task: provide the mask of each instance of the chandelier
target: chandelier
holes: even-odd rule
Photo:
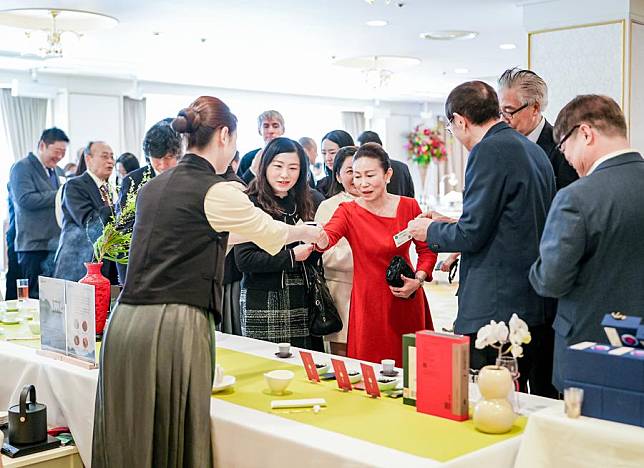
[[[34,53],[45,58],[57,58],[63,56],[65,47],[72,42],[76,42],[82,37],[84,32],[110,28],[118,24],[118,19],[99,13],[79,10],[28,8],[26,9],[15,9],[0,11],[0,25],[4,25],[25,30],[25,36],[27,40],[23,53]]]

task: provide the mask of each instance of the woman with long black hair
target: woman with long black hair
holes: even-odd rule
[[[314,341],[309,332],[308,288],[303,263],[319,260],[319,253],[311,257],[313,244],[288,243],[278,254],[272,255],[251,242],[235,246],[235,256],[238,267],[243,274],[241,294],[241,327],[243,336],[274,342],[289,342],[297,347],[312,348]],[[270,142],[264,151],[258,174],[249,187],[248,195],[255,205],[277,220],[293,225],[314,219],[315,207],[310,187],[307,182],[308,160],[301,144],[287,138],[279,137]]]
[[[334,160],[337,153],[341,148],[355,145],[354,141],[350,134],[343,130],[334,130],[327,133],[322,139],[321,151],[324,161],[324,168],[326,176],[318,181],[316,189],[326,197],[329,197],[332,184],[334,180],[333,171]]]

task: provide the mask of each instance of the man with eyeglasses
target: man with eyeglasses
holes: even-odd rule
[[[101,141],[92,141],[86,148],[84,157],[87,168],[83,174],[69,180],[63,187],[62,201],[63,223],[58,249],[56,253],[54,277],[74,281],[80,280],[87,273],[84,263],[93,261],[93,243],[102,233],[103,227],[114,213],[113,193],[108,180],[112,173],[115,165],[113,151],[109,145]],[[117,283],[115,263],[104,261],[102,272],[113,284]]]
[[[494,348],[475,349],[477,331],[492,320],[508,322],[514,312],[529,325],[533,341],[538,343],[545,329],[545,300],[533,291],[528,280],[529,268],[538,256],[539,242],[549,207],[555,192],[554,174],[542,149],[519,134],[499,118],[499,105],[496,93],[492,87],[480,80],[460,84],[449,94],[445,106],[445,113],[450,123],[451,132],[470,152],[466,166],[463,202],[463,215],[457,220],[450,220],[432,213],[409,222],[408,228],[415,239],[426,242],[434,252],[462,252],[457,316],[454,326],[455,333],[470,335],[470,367],[477,369],[489,364],[495,364],[497,352]],[[527,381],[533,382],[535,371],[541,363],[532,342],[524,347],[524,355],[519,361],[519,383],[522,391],[527,391]]]
[[[584,341],[605,341],[606,337],[600,324],[604,314],[618,311],[627,315],[644,316],[644,242],[641,237],[644,230],[644,205],[641,200],[644,189],[644,161],[640,153],[630,147],[624,115],[616,102],[609,97],[596,95],[580,95],[569,102],[560,112],[556,120],[554,133],[566,158],[581,176],[580,180],[558,192],[548,215],[540,246],[540,256],[530,269],[529,280],[538,294],[559,299],[557,313],[554,323],[555,339],[553,384],[562,392],[564,386],[567,346]]]
[[[579,178],[575,170],[566,160],[561,152],[556,149],[556,145],[553,135],[553,127],[542,114],[546,109],[548,102],[548,90],[545,81],[532,71],[518,68],[513,68],[505,71],[498,79],[498,86],[501,115],[504,121],[542,148],[548,156],[553,168],[555,175],[557,190],[565,187]]]
[[[38,275],[50,276],[53,272],[54,256],[59,241],[60,231],[55,214],[55,201],[57,192],[64,180],[64,171],[57,165],[65,155],[69,140],[63,131],[54,127],[43,131],[38,143],[37,156],[32,153],[15,163],[10,171],[9,194],[14,209],[15,221],[15,250],[22,277],[29,279],[29,295],[33,298],[39,298]],[[15,288],[15,277],[12,284]]]

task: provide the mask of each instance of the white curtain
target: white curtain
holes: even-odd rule
[[[1,99],[0,102],[3,115],[4,130],[12,150],[14,162],[25,157],[29,152],[37,150],[36,145],[46,125],[47,106],[48,100],[43,98],[16,97],[12,96],[10,89],[2,89]]]
[[[363,112],[350,112],[342,112],[342,120],[344,129],[356,140],[361,133],[365,130],[365,117]]]
[[[123,150],[134,154],[142,160],[142,143],[145,132],[146,106],[146,102],[145,98],[140,100],[124,97],[123,100],[123,108],[124,142]]]

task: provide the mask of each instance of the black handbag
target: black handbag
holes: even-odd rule
[[[323,270],[321,265],[311,265],[304,263],[305,272],[309,289],[309,329],[312,336],[322,337],[342,330],[343,324],[325,280]]]
[[[401,278],[401,275],[412,279],[415,278],[415,273],[409,264],[400,256],[394,256],[391,261],[386,271],[386,280],[389,285],[395,287],[401,287],[405,284]],[[410,297],[414,297],[415,291]]]

